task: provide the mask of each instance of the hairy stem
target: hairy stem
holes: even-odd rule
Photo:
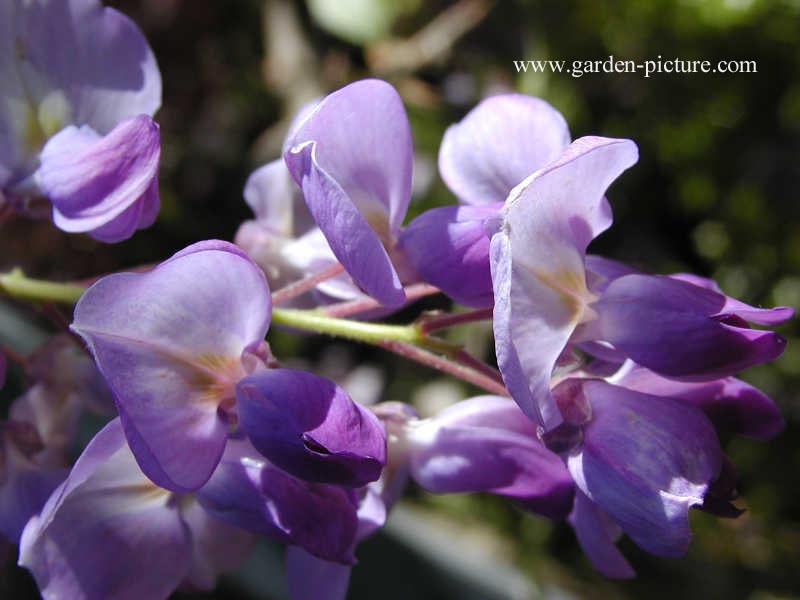
[[[320,310],[276,309],[272,310],[272,322],[279,325],[283,325],[314,332],[326,334],[376,345],[389,341],[396,341],[414,345],[443,354],[454,355],[461,349],[460,345],[423,334],[416,325],[389,325],[330,317]]]

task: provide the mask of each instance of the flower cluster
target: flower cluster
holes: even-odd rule
[[[568,521],[593,565],[609,577],[631,577],[634,571],[615,545],[623,532],[648,553],[679,556],[689,547],[689,508],[735,517],[735,474],[718,441],[719,430],[766,440],[780,432],[783,421],[773,401],[733,375],[779,356],[786,345],[779,334],[750,325],[773,326],[792,317],[792,308],[755,308],[725,295],[714,282],[690,274],[652,275],[586,251],[591,241],[613,224],[607,188],[639,158],[634,141],[590,136],[572,140],[564,118],[544,100],[512,93],[489,97],[446,132],[439,153],[440,174],[460,204],[432,209],[403,226],[411,195],[413,148],[409,123],[399,93],[385,81],[365,80],[350,84],[302,111],[289,130],[281,158],[254,172],[243,191],[256,219],[242,224],[234,243],[216,240],[195,242],[150,270],[107,275],[80,293],[70,330],[82,340],[93,362],[67,337],[58,337],[29,362],[30,387],[0,426],[0,534],[19,547],[19,563],[31,571],[45,598],[165,598],[180,585],[209,590],[220,572],[237,567],[259,535],[286,544],[289,593],[296,599],[344,599],[358,543],[377,530],[410,482],[432,493],[486,492],[510,498],[520,509],[551,519]],[[48,198],[56,226],[109,242],[125,239],[156,218],[159,135],[151,116],[160,103],[160,76],[143,36],[127,18],[93,0],[10,1],[0,8],[0,71],[7,75],[0,110],[0,187],[5,209],[29,213],[38,197]],[[311,372],[284,367],[264,340],[271,323],[373,343],[452,373],[493,392],[459,402],[426,419],[407,403],[358,404],[341,385]],[[431,333],[440,325],[492,318],[498,370]],[[413,289],[445,294],[474,311],[427,318],[407,327],[372,322],[414,301]],[[68,468],[79,416],[85,410],[113,416]]]

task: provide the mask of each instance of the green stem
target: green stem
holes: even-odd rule
[[[462,349],[461,345],[424,334],[417,325],[390,325],[337,318],[325,315],[323,309],[311,310],[287,309],[272,308],[272,323],[364,342],[374,345],[380,345],[388,341],[404,342],[442,354],[452,356]]]
[[[21,269],[15,268],[9,272],[0,274],[0,292],[16,298],[35,301],[50,302],[57,302],[74,305],[86,289],[82,286],[69,283],[61,283],[32,279],[25,276]]]

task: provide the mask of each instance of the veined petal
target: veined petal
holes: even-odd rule
[[[116,274],[101,279],[85,293],[76,306],[73,328],[86,341],[114,394],[128,441],[143,471],[160,486],[176,491],[196,490],[209,478],[222,453],[227,435],[227,424],[217,413],[223,400],[233,401],[233,384],[245,374],[241,361],[242,352],[262,341],[269,323],[271,301],[263,274],[238,248],[225,242],[209,241],[190,246],[149,272]]]
[[[614,384],[648,394],[675,398],[687,401],[700,408],[716,427],[741,435],[758,439],[771,439],[783,429],[784,421],[776,404],[761,391],[743,381],[731,377],[705,382],[688,382],[665,378],[647,369],[629,361],[611,380]]]
[[[687,282],[669,277],[632,274],[613,280],[593,307],[598,319],[586,325],[587,329],[581,336],[608,341],[638,363],[666,376],[688,378],[695,380],[711,380],[725,377],[749,367],[779,357],[785,347],[785,340],[774,332],[749,329],[737,312],[726,314],[721,312],[728,301],[724,295]]]
[[[644,394],[596,380],[587,380],[582,383],[582,390],[591,405],[593,417],[584,428],[583,445],[567,457],[567,464],[578,488],[612,518],[637,544],[650,553],[663,556],[681,556],[687,549],[690,536],[688,517],[688,508],[702,503],[705,492],[721,470],[722,453],[712,424],[698,408],[679,400]]]
[[[716,292],[725,296],[725,302],[718,314],[725,315],[736,315],[746,321],[766,326],[777,325],[786,321],[794,316],[794,310],[790,307],[776,307],[769,309],[754,307],[724,294],[716,282],[710,279],[687,273],[670,274],[670,278],[684,281],[709,290]]]
[[[295,476],[312,481],[359,487],[378,479],[386,460],[386,437],[383,427],[372,412],[352,401],[343,389],[326,379],[307,372],[287,369],[269,369],[254,374],[241,380],[236,389],[240,423],[255,447],[272,462]]]
[[[142,474],[125,443],[119,421],[115,419],[90,442],[68,478],[51,496],[40,516],[32,518],[24,530],[20,550],[20,564],[31,570],[45,599],[69,598],[79,600],[114,597],[121,600],[166,597],[175,589],[188,571],[191,554],[191,537],[167,491],[158,488]]]
[[[439,154],[439,170],[448,187],[466,204],[485,204],[501,201],[506,198],[511,190],[528,176],[558,158],[570,142],[570,134],[566,122],[561,114],[544,100],[520,94],[504,94],[487,98],[480,103],[460,122],[449,127],[443,138]]]
[[[71,232],[98,232],[97,237],[105,241],[119,241],[128,237],[139,227],[151,224],[158,206],[157,178],[160,152],[160,139],[158,125],[148,116],[140,115],[123,121],[103,138],[90,129],[68,126],[49,140],[41,153],[41,165],[35,175],[42,192],[52,201],[54,222],[61,229]]]
[[[293,148],[285,157],[288,166],[303,191],[309,210],[325,236],[334,254],[354,280],[365,292],[388,306],[400,306],[406,299],[399,277],[379,236],[368,220],[337,181],[321,167],[316,159],[316,142],[310,142]]]
[[[413,220],[403,231],[400,238],[400,247],[414,269],[421,279],[437,287],[461,304],[476,308],[491,307],[493,303],[493,293],[489,257],[491,232],[487,230],[487,223],[500,218],[501,203],[482,206],[450,206],[431,209]]]
[[[548,430],[557,426],[561,419],[550,395],[550,379],[554,366],[576,327],[584,317],[585,306],[591,298],[587,289],[583,255],[589,242],[611,224],[610,208],[603,195],[615,178],[636,161],[638,154],[635,144],[629,140],[588,137],[574,141],[559,159],[531,176],[513,190],[506,204],[502,229],[491,238],[490,257],[495,300],[494,319],[495,343],[499,366],[509,391],[526,414]]]
[[[337,486],[307,482],[293,477],[266,460],[246,441],[233,440],[229,443],[222,461],[207,484],[196,493],[197,497],[204,509],[214,516],[238,527],[270,537],[284,543],[298,545],[321,559],[352,565],[354,559],[352,554],[357,527],[356,504],[353,493]]]
[[[573,491],[572,481],[561,459],[543,446],[536,436],[535,427],[511,400],[489,396],[474,398],[460,402],[431,419],[422,422],[408,432],[410,467],[411,476],[425,489],[435,493],[448,493],[486,491],[519,499],[527,509],[554,518],[562,518],[568,514],[572,503]]]
[[[295,149],[312,141],[316,146],[315,157],[318,167],[330,176],[342,189],[351,203],[371,222],[382,217],[386,233],[397,234],[404,218],[410,197],[413,155],[410,127],[401,98],[390,84],[376,79],[367,79],[350,84],[324,98],[290,134],[286,147]],[[289,169],[299,184],[301,178],[294,162],[289,159],[295,151],[290,149],[285,155]]]
[[[161,77],[153,54],[140,30],[128,17],[94,0],[66,0],[59,2],[23,2],[12,0],[0,6],[0,76],[6,101],[0,105],[0,161],[7,162],[17,181],[26,177],[35,169],[35,158],[47,138],[70,123],[85,124],[103,135],[112,130],[119,121],[140,114],[152,115],[161,104]]]

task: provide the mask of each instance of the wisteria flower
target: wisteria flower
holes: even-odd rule
[[[0,190],[22,211],[39,195],[50,199],[54,223],[66,232],[84,232],[101,241],[114,242],[128,238],[138,229],[150,226],[157,215],[159,204],[157,176],[160,153],[159,128],[151,118],[161,103],[161,78],[154,56],[141,32],[129,18],[95,0],[44,0],[33,2],[10,0],[0,7],[0,70],[4,84],[0,97]]]
[[[244,190],[245,201],[252,210],[256,218],[242,223],[235,236],[235,243],[247,252],[265,272],[271,288],[278,289],[302,278],[319,272],[338,263],[324,235],[314,221],[304,201],[302,192],[292,178],[284,162],[281,158],[271,162],[254,171],[247,180]],[[316,288],[314,300],[324,302],[332,299],[351,299],[364,296],[346,272],[320,283]]]
[[[263,272],[239,248],[226,242],[206,241],[188,247],[147,273],[121,273],[102,278],[83,295],[76,307],[73,329],[85,339],[99,367],[111,387],[129,445],[146,475],[160,486],[178,492],[196,490],[208,480],[222,456],[231,429],[239,422],[239,409],[243,409],[241,425],[270,460],[280,462],[283,468],[304,475],[310,462],[324,463],[316,480],[330,480],[336,476],[323,474],[329,469],[352,468],[356,483],[342,481],[356,486],[378,477],[385,457],[385,438],[381,425],[337,387],[326,380],[302,372],[278,369],[263,373],[268,352],[263,341],[270,322],[271,298]],[[351,439],[345,436],[362,436],[363,443],[351,453],[337,445]],[[300,446],[296,452],[287,443],[292,439]],[[276,419],[275,404],[284,408]],[[250,373],[255,379],[242,379]]]
[[[567,379],[552,390],[565,422],[543,437],[547,445],[562,454],[578,490],[570,520],[584,549],[597,569],[612,577],[630,577],[633,571],[614,545],[622,531],[647,552],[662,556],[677,556],[685,553],[690,539],[688,512],[691,507],[702,505],[706,494],[721,472],[723,457],[713,425],[698,407],[679,399],[657,396],[621,387],[596,379]]]
[[[774,332],[750,329],[748,323],[773,324],[792,316],[791,308],[757,310],[716,291],[678,277],[650,276],[631,272],[610,261],[587,261],[585,254],[589,242],[611,225],[612,216],[604,192],[617,176],[637,160],[637,147],[629,140],[589,137],[574,141],[560,159],[529,177],[514,191],[505,208],[502,226],[491,242],[491,265],[495,297],[494,328],[498,363],[509,391],[529,416],[549,430],[562,420],[550,393],[551,378],[555,364],[568,345],[590,343],[628,358],[665,376],[695,380],[714,380],[776,357],[783,351],[785,341]]]
[[[30,357],[25,371],[34,382],[23,395],[14,400],[8,411],[8,418],[0,423],[0,533],[13,543],[17,543],[27,520],[40,510],[54,488],[61,483],[67,474],[68,456],[77,438],[79,417],[87,409],[97,412],[105,412],[110,406],[109,393],[90,358],[78,349],[73,340],[66,335],[54,337]]]
[[[399,306],[406,300],[401,281],[403,273],[402,257],[394,251],[402,223],[410,201],[413,153],[410,128],[402,101],[392,86],[380,80],[362,80],[349,85],[325,97],[297,127],[287,141],[284,156],[287,167],[301,189],[310,212],[326,238],[333,253],[361,289],[387,306]]]
[[[76,463],[66,481],[53,493],[41,513],[29,522],[23,534],[20,550],[20,564],[31,570],[44,597],[48,599],[61,598],[88,599],[109,597],[122,598],[165,598],[183,582],[205,589],[212,588],[219,570],[232,568],[244,559],[254,538],[251,534],[228,525],[207,514],[192,497],[179,497],[155,485],[140,471],[126,443],[119,420],[115,419],[92,440]]]
[[[424,213],[409,223],[401,236],[401,248],[421,279],[435,285],[459,303],[473,307],[492,307],[493,294],[489,257],[490,239],[497,230],[503,205],[513,188],[531,174],[559,157],[570,141],[570,134],[563,116],[544,100],[520,94],[502,94],[485,99],[460,122],[449,127],[442,141],[439,153],[439,171],[446,184],[458,197],[460,205],[435,208]]]

